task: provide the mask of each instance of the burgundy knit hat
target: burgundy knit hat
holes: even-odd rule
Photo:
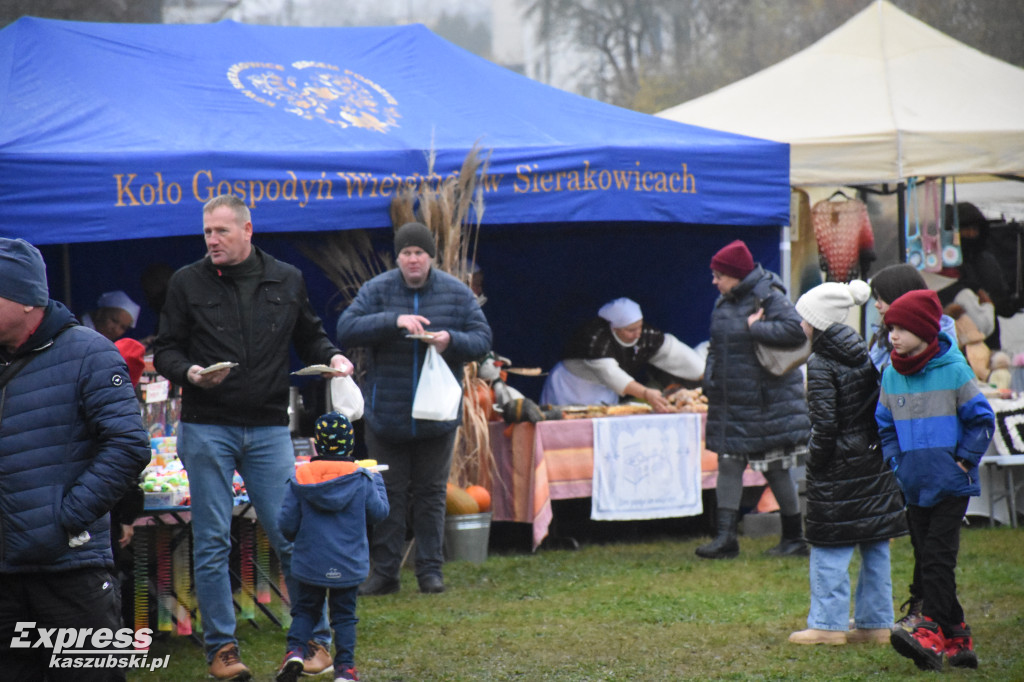
[[[896,325],[912,333],[926,343],[931,343],[936,337],[940,328],[940,319],[943,313],[941,304],[936,293],[930,290],[914,290],[904,294],[892,302],[884,317],[884,321],[887,326]]]
[[[754,268],[753,258],[746,244],[740,240],[735,240],[718,251],[711,259],[710,268],[722,274],[740,279],[745,278]]]

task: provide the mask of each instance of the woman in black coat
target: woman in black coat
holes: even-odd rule
[[[773,556],[808,555],[803,537],[798,494],[789,470],[805,452],[809,428],[802,373],[798,368],[778,377],[761,367],[754,350],[757,343],[783,348],[797,346],[805,341],[798,316],[778,276],[755,264],[746,245],[738,239],[718,251],[710,262],[714,283],[721,293],[712,312],[709,349],[702,386],[709,404],[705,435],[706,447],[718,454],[717,509],[717,537],[696,549],[701,558],[733,558],[740,552],[736,536],[744,470],[748,466],[763,473],[779,504],[782,518],[782,541],[767,552]]]
[[[888,643],[893,614],[889,540],[907,533],[902,497],[890,468],[883,462],[874,415],[878,397],[878,374],[870,358],[863,337],[844,323],[851,308],[867,302],[871,290],[866,283],[856,279],[848,284],[826,282],[802,295],[796,305],[805,332],[812,342],[812,353],[807,364],[807,394],[811,424],[806,480],[806,537],[811,546],[810,569],[811,605],[807,620],[808,629],[792,633],[788,641],[799,644],[844,644],[848,642]],[[856,548],[862,556],[854,609],[855,630],[849,630],[850,602],[849,563]]]

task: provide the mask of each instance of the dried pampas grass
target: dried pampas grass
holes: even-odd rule
[[[351,303],[362,284],[377,275],[393,267],[395,261],[389,252],[374,252],[369,236],[365,230],[343,230],[326,234],[324,241],[302,243],[298,245],[301,252],[319,267],[338,289],[337,302],[332,307],[332,312],[339,312]]]
[[[322,241],[301,243],[297,246],[303,254],[319,267],[337,288],[337,292],[328,303],[328,309],[333,313],[338,313],[350,304],[364,282],[391,268],[394,263],[392,255],[388,252],[374,252],[370,238],[365,230],[341,230],[328,234]],[[345,354],[353,363],[356,369],[355,380],[360,381],[365,375],[365,356],[368,351],[364,348],[354,348]]]

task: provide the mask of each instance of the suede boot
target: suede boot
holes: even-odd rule
[[[717,509],[717,535],[711,542],[698,547],[695,552],[699,557],[711,559],[725,559],[737,557],[739,550],[737,532],[740,511],[728,509]]]
[[[809,548],[803,536],[801,514],[797,513],[793,515],[781,515],[782,530],[780,543],[765,552],[770,556],[809,556]]]

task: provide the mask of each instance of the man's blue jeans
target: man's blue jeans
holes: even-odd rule
[[[860,549],[861,565],[856,588],[854,612],[855,627],[866,629],[890,628],[894,620],[890,566],[890,551],[889,540],[882,541],[843,546],[812,546],[810,557],[810,580],[811,604],[807,622],[809,628],[834,631],[847,631],[849,627],[850,603],[850,587],[849,566],[855,549]]]
[[[290,571],[292,544],[284,539],[278,527],[277,518],[282,505],[288,480],[294,478],[295,458],[289,431],[285,426],[242,427],[188,423],[182,422],[179,428],[177,443],[178,453],[188,473],[191,502],[195,585],[202,622],[207,660],[224,644],[236,642],[235,633],[236,623],[229,572],[231,545],[230,533],[233,507],[233,476],[236,469],[243,478],[247,493],[272,547],[278,556],[290,594],[294,594]],[[330,635],[324,615],[313,633],[318,642],[330,644]]]

